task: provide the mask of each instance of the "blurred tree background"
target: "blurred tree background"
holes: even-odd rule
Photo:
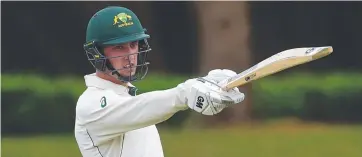
[[[360,124],[362,123],[362,62],[357,58],[362,58],[362,54],[359,48],[362,24],[362,2],[245,2],[203,2],[132,1],[120,2],[115,1],[83,2],[2,2],[2,28],[1,59],[2,63],[1,90],[2,97],[1,101],[2,135],[6,137],[2,142],[7,156],[22,156],[25,152],[29,156],[48,153],[33,148],[35,141],[57,150],[60,146],[77,157],[77,147],[71,135],[74,124],[74,111],[77,98],[85,88],[83,80],[83,75],[95,72],[93,68],[86,59],[82,46],[85,41],[85,31],[90,17],[99,10],[111,5],[124,6],[134,11],[152,38],[148,41],[153,49],[149,55],[150,73],[145,80],[136,83],[141,92],[171,88],[191,77],[206,75],[208,71],[217,68],[225,68],[240,72],[278,52],[295,47],[333,46],[335,52],[327,57],[262,79],[240,88],[246,93],[246,100],[241,104],[228,109],[215,117],[206,117],[189,112],[178,113],[168,121],[160,124],[165,136],[165,151],[168,156],[176,156],[173,138],[184,139],[188,136],[201,139],[226,133],[228,137],[215,140],[230,143],[224,150],[246,148],[246,152],[229,152],[229,156],[341,156],[362,156],[362,137]],[[257,124],[271,121],[286,118],[298,119],[304,125],[282,124],[281,131],[275,131],[274,126],[257,128],[241,127],[247,124]],[[193,131],[180,134],[172,133],[171,128],[186,129],[202,125],[215,127],[217,131],[200,136]],[[216,125],[235,127],[232,131],[217,129]],[[348,126],[347,129],[324,127],[328,124]],[[206,155],[211,157],[226,154],[213,149],[214,153]],[[17,138],[30,134],[41,134],[28,139]],[[220,148],[220,146],[197,143],[207,148]],[[346,145],[338,151],[330,152],[335,147],[339,147],[338,143]],[[312,140],[303,141],[313,137],[320,139],[318,145]],[[17,147],[27,147],[27,151],[17,152]],[[288,135],[292,129],[301,130],[294,135]],[[52,145],[50,140],[59,140],[58,145]],[[292,141],[282,140],[282,135],[289,137]],[[300,147],[308,150],[298,155]],[[304,123],[319,123],[306,127]],[[232,136],[235,131],[244,135]],[[305,147],[304,143],[310,143],[313,147]],[[185,141],[184,149],[191,145]],[[232,141],[238,138],[245,142]],[[243,140],[254,141],[253,145]],[[59,137],[54,134],[67,134]]]

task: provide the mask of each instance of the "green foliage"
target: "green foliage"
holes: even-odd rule
[[[253,89],[252,93],[246,93],[246,98],[252,98],[247,95],[252,95],[253,100],[252,113],[254,118],[262,119],[273,118],[281,118],[287,116],[298,117],[307,120],[337,122],[362,122],[362,115],[358,111],[362,111],[362,74],[356,73],[338,73],[320,74],[298,73],[299,74],[279,75],[271,76],[258,80],[253,83]],[[2,82],[2,106],[3,122],[2,133],[27,132],[54,132],[71,131],[74,125],[75,107],[78,96],[84,91],[85,87],[83,77],[66,76],[54,78],[38,75],[4,74],[1,76]],[[142,81],[134,83],[139,89],[140,93],[171,88],[189,78],[190,77],[161,74],[150,74]],[[163,123],[169,126],[180,126],[188,116],[190,112],[180,112],[167,121]]]
[[[140,93],[148,92],[158,90],[163,90],[167,89],[172,88],[185,81],[191,77],[188,77],[180,75],[171,75],[163,74],[157,73],[159,74],[152,74],[146,76],[144,80],[140,81],[134,83],[134,85],[138,87]]]
[[[62,76],[54,78],[48,77],[38,74],[28,74],[24,75],[20,74],[4,74],[1,76],[2,82],[2,91],[6,92],[15,91],[30,91],[42,95],[46,96],[51,95],[55,95],[59,93],[68,93],[75,98],[76,98],[86,89],[83,77],[77,76]],[[149,74],[144,80],[134,83],[139,89],[140,93],[147,92],[157,90],[161,90],[171,88],[184,81],[189,77],[175,75],[157,74]]]
[[[323,120],[350,121],[362,121],[362,116],[355,111],[362,111],[362,74],[358,73],[333,73],[321,74],[299,73],[285,76],[270,76],[259,81],[253,84],[253,113],[255,117],[265,118],[289,116],[297,116],[303,118],[310,119],[313,114],[321,118],[314,117],[314,120]],[[345,115],[336,120],[333,116],[337,117],[342,114]],[[330,118],[324,117],[329,111]]]
[[[14,92],[2,92],[2,113],[4,117],[2,125],[2,133],[32,133],[59,132],[63,132],[72,130],[74,125],[74,111],[75,106],[73,97],[66,93],[59,93],[55,95],[48,95],[46,96],[35,93],[23,91],[19,92],[20,91]]]
[[[333,126],[313,125],[291,124],[267,124],[259,126],[234,128],[227,128],[208,130],[185,130],[176,132],[164,129],[160,129],[160,134],[164,150],[165,157],[227,157],[238,157],[242,156],[263,157],[336,157],[344,156],[353,157],[358,157],[362,156],[362,126]],[[20,136],[8,137],[2,137],[2,156],[7,157],[46,157],[81,156],[77,144],[73,135],[43,135],[41,136],[19,137]]]

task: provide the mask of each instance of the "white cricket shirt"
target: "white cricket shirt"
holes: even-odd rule
[[[87,88],[79,98],[76,106],[75,137],[81,153],[85,157],[163,157],[163,151],[158,131],[155,124],[165,121],[177,112],[188,108],[182,99],[184,94],[186,93],[182,85],[170,89],[145,93],[135,96],[128,95],[128,88],[124,86],[116,84],[98,77],[93,73],[84,77]]]

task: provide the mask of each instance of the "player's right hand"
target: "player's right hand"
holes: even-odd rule
[[[185,82],[188,87],[188,91],[185,95],[187,104],[189,108],[204,115],[214,115],[219,113],[225,108],[238,103],[242,102],[244,99],[244,94],[240,92],[236,89],[227,91],[223,91],[216,83],[216,82],[212,80],[208,80],[204,78],[200,78],[198,79],[192,79]]]

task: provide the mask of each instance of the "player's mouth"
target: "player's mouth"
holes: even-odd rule
[[[136,67],[132,62],[131,64],[127,64],[122,67],[124,68],[131,69],[135,69]]]

